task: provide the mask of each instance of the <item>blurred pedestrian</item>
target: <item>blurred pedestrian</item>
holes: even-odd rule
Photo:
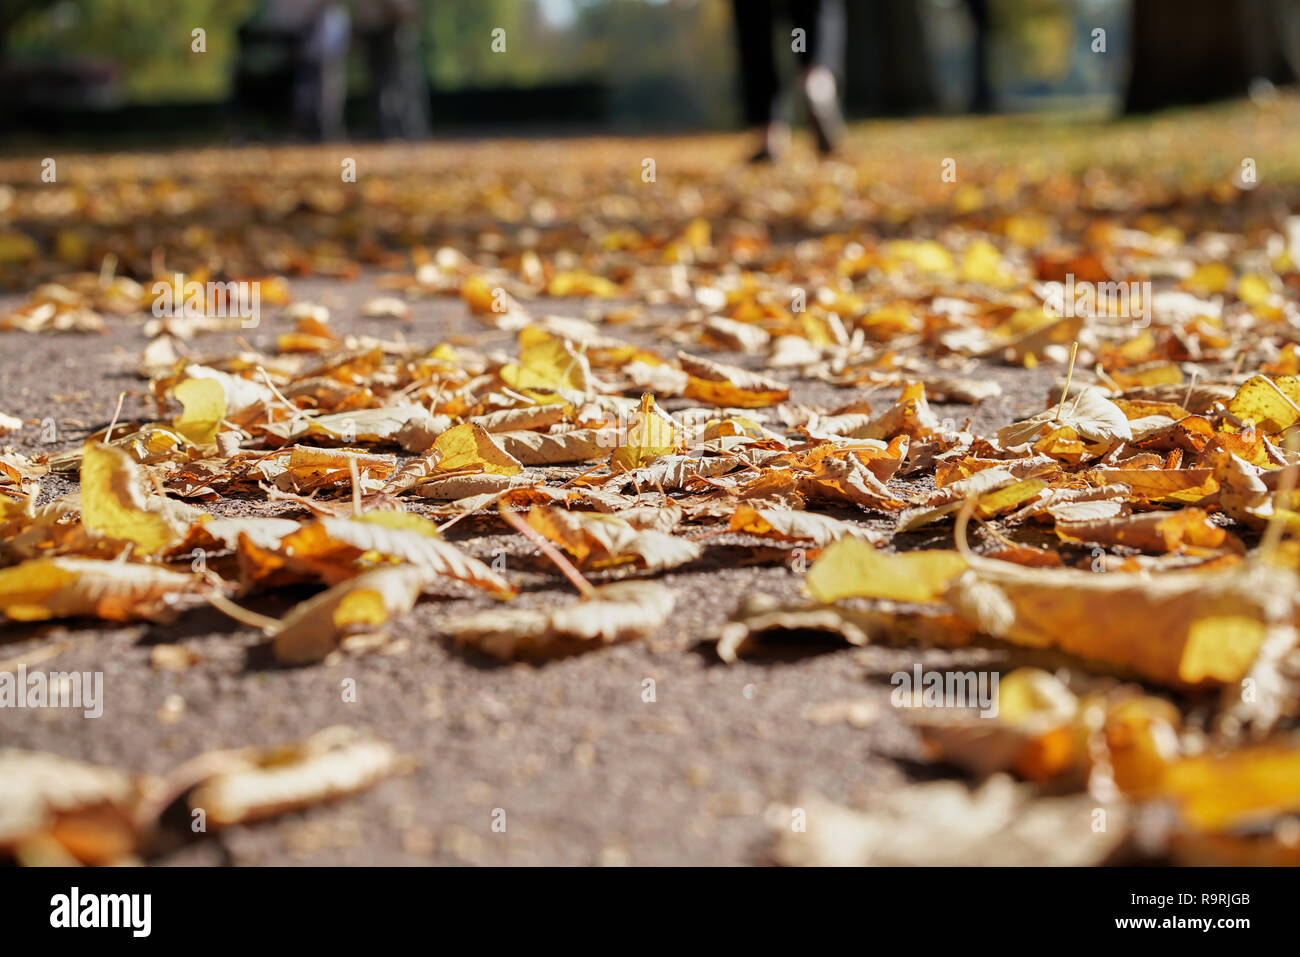
[[[976,113],[987,113],[993,109],[993,99],[989,73],[989,58],[992,22],[988,0],[965,0],[974,30],[973,52],[974,56],[974,75],[973,88],[970,104],[970,111]]]
[[[309,133],[324,141],[341,139],[345,135],[344,112],[347,90],[347,61],[350,44],[350,26],[347,8],[339,2],[321,2],[315,2],[316,11],[309,22],[302,44],[294,91],[295,113]],[[275,0],[276,4],[303,5],[311,0]]]
[[[825,155],[833,151],[844,126],[838,100],[839,77],[842,73],[845,43],[845,13],[843,0],[732,0],[740,63],[743,97],[747,123],[756,129],[762,141],[750,162],[769,161],[779,157],[790,140],[789,126],[781,116],[783,95],[772,41],[780,19],[784,13],[790,24],[790,46],[799,63],[798,87],[807,107],[819,152]]]
[[[381,136],[387,138],[419,139],[428,136],[427,90],[424,71],[419,55],[419,9],[416,0],[352,0],[354,34],[359,40],[365,51]]]
[[[268,53],[277,73],[287,79],[294,132],[311,139],[322,140],[340,139],[344,134],[344,112],[350,27],[347,9],[342,3],[331,0],[263,0],[239,29],[240,64],[237,71],[240,101],[251,98],[249,73],[264,53]],[[252,103],[241,102],[241,108],[248,108]]]

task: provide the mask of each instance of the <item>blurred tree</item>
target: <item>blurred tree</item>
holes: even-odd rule
[[[1282,82],[1293,76],[1284,54],[1281,24],[1284,3],[1273,0],[1136,0],[1133,5],[1133,67],[1126,104],[1127,111],[1147,111],[1178,103],[1201,102],[1217,98],[1243,95],[1253,79]]]
[[[727,125],[737,120],[733,99],[734,62],[729,9],[725,0],[480,0],[474,3],[429,3],[426,24],[426,62],[435,87],[442,90],[504,86],[520,87],[581,81],[596,82],[609,89],[610,120],[660,126]],[[495,28],[505,29],[506,53],[493,52],[490,40]]]
[[[3,7],[0,7],[0,57],[5,52],[9,35],[15,26],[22,20],[37,11],[52,6],[55,0],[7,0]]]
[[[671,0],[665,3],[642,0],[579,0],[573,34],[576,45],[572,57],[587,75],[598,77],[611,91],[612,120],[666,127],[731,125],[740,119],[736,82],[736,65],[730,6],[723,0]]]
[[[121,70],[128,99],[155,101],[217,98],[224,95],[228,87],[235,27],[250,12],[255,0],[170,0],[165,15],[153,4],[130,0],[5,0],[0,38],[9,26],[7,56],[46,59],[69,57],[115,61]],[[196,27],[206,30],[206,53],[191,52],[191,33]]]
[[[474,2],[434,2],[425,4],[424,50],[427,69],[436,87],[446,89],[508,85],[523,86],[533,84],[571,72],[572,66],[567,61],[555,58],[555,38],[539,17],[537,4],[531,0],[474,0]],[[504,29],[504,53],[493,50],[493,30]]]

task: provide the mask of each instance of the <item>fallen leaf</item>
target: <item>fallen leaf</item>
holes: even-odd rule
[[[880,552],[868,542],[854,538],[845,538],[828,547],[808,571],[805,586],[812,597],[821,602],[832,602],[849,597],[867,597],[919,603],[933,602],[943,595],[952,581],[966,569],[967,562],[955,551],[920,551],[891,554]]]
[[[1125,817],[1120,807],[1110,808],[1106,830],[1098,831],[1091,826],[1096,800],[1086,795],[1041,799],[1004,776],[996,776],[973,792],[959,782],[935,782],[913,785],[886,794],[867,811],[855,811],[814,797],[799,800],[806,819],[806,831],[791,830],[789,809],[779,808],[770,817],[775,837],[771,853],[777,863],[789,866],[1076,866],[1102,864],[1126,838]]]
[[[97,535],[131,544],[138,553],[147,556],[161,551],[181,536],[180,522],[171,521],[160,495],[148,500],[143,491],[143,475],[134,461],[118,448],[88,442],[83,450],[81,473],[82,522],[87,530]]]
[[[556,657],[590,650],[614,643],[648,637],[665,624],[672,612],[675,602],[671,589],[652,581],[624,581],[597,587],[587,599],[555,608],[507,609],[452,619],[443,625],[443,630],[461,644],[468,644],[487,654],[500,659]]]
[[[391,618],[411,610],[422,590],[434,576],[429,570],[411,564],[373,569],[349,579],[297,605],[280,621],[273,634],[272,649],[277,660],[286,664],[306,664],[321,660],[334,650],[343,636],[358,629],[377,629]]]
[[[0,610],[12,620],[29,621],[85,616],[121,621],[165,618],[173,609],[172,601],[193,591],[197,583],[196,577],[154,566],[75,558],[37,558],[0,570]]]
[[[249,754],[240,767],[211,775],[188,796],[191,809],[204,811],[207,822],[215,828],[248,822],[357,793],[402,770],[403,762],[391,745],[342,727],[325,728],[298,744]]]
[[[569,511],[539,506],[530,510],[527,521],[532,528],[561,547],[573,557],[580,568],[600,570],[631,564],[643,571],[657,571],[675,567],[698,558],[702,551],[698,544],[655,530],[637,528],[617,516]]]

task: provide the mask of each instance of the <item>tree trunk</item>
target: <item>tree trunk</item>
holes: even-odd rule
[[[1126,112],[1144,112],[1168,106],[1245,95],[1252,80],[1258,77],[1284,83],[1291,73],[1283,53],[1276,5],[1270,0],[1133,0],[1132,69],[1126,100]]]

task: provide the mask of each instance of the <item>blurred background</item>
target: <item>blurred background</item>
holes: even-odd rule
[[[130,0],[5,0],[0,7],[0,128],[7,151],[54,139],[112,143],[151,141],[223,142],[595,131],[635,132],[733,128],[742,125],[732,3],[727,0],[281,0],[172,0],[163,5]],[[999,111],[1060,110],[1107,115],[1243,95],[1267,96],[1300,68],[1300,0],[846,0],[842,97],[848,117],[965,112],[975,106]],[[315,115],[311,104],[334,98],[339,115]],[[979,63],[985,63],[987,95],[979,102]]]

